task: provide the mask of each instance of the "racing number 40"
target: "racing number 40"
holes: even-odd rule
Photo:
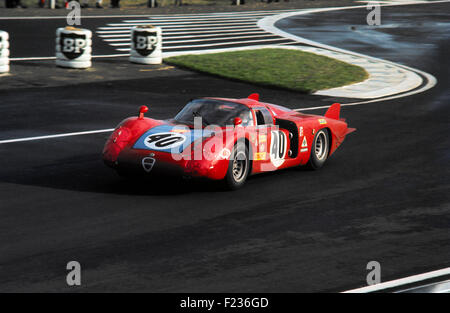
[[[151,136],[150,135],[147,139],[147,144],[151,144],[153,143],[156,147],[163,148],[176,143],[183,140],[184,138],[180,136],[178,136],[171,134],[159,134]]]
[[[286,138],[285,134],[281,131],[277,131],[279,132],[272,132],[272,147],[271,151],[273,159],[283,159],[286,147]]]

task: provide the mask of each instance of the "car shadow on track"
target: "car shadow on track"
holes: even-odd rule
[[[125,195],[158,196],[177,195],[187,194],[201,192],[226,192],[228,191],[221,181],[214,181],[203,179],[186,179],[176,176],[160,176],[146,177],[142,176],[126,177],[119,176],[114,170],[107,167],[98,159],[98,154],[75,158],[65,159],[45,165],[35,165],[31,167],[23,168],[19,171],[0,172],[0,181],[6,183],[35,186],[39,187],[86,192]],[[299,169],[289,169],[280,171],[264,173],[249,177],[249,183],[257,181],[266,181],[266,178],[276,174],[278,176],[291,171],[299,171]]]

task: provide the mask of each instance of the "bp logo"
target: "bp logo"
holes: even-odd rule
[[[60,33],[60,45],[62,54],[69,59],[73,60],[81,56],[84,52],[87,45],[86,35]]]
[[[143,56],[147,56],[151,54],[155,49],[158,43],[158,41],[157,32],[139,31],[134,31],[133,34],[133,47],[139,54]]]

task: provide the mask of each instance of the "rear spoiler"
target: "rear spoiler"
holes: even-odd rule
[[[339,103],[335,103],[331,105],[325,114],[325,117],[328,118],[339,120],[340,110],[341,106]]]
[[[331,105],[325,114],[325,117],[337,120],[341,120],[341,121],[345,122],[345,119],[339,117],[340,115],[340,110],[341,106],[339,103],[335,103]],[[348,128],[345,134],[346,135],[347,135],[357,130],[355,129],[357,128]]]

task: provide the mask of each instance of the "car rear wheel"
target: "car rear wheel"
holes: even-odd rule
[[[311,147],[311,154],[309,164],[310,168],[315,170],[321,168],[324,164],[327,159],[329,152],[329,142],[330,144],[329,132],[325,129],[321,129],[315,135],[313,143]]]
[[[246,146],[243,142],[239,142],[234,146],[229,162],[228,170],[226,176],[224,180],[225,184],[228,189],[235,190],[243,186],[248,176],[250,165],[248,148]]]

